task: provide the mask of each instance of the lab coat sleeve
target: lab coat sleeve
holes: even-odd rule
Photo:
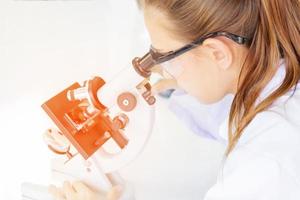
[[[172,95],[170,99],[169,108],[191,131],[202,137],[217,140],[224,143],[224,139],[219,135],[219,128],[221,124],[229,114],[230,107],[233,97],[229,96],[226,97],[221,101],[215,104],[209,105],[202,104],[198,100],[191,96],[181,91],[175,91]]]
[[[281,169],[278,163],[274,160],[270,158],[260,155],[256,154],[244,149],[237,149],[236,151],[232,152],[227,159],[225,164],[220,171],[217,183],[208,191],[205,197],[205,200],[278,200],[283,198],[279,198],[281,194],[277,193],[279,191],[278,189],[281,185],[280,181],[282,181],[281,176]]]

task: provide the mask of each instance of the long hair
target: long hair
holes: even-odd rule
[[[236,145],[244,130],[254,118],[259,113],[265,110],[277,99],[289,91],[298,83],[300,76],[300,0],[185,0],[137,0],[142,7],[152,6],[162,11],[168,18],[175,27],[172,31],[181,38],[187,40],[193,40],[205,34],[218,31],[226,31],[252,39],[248,46],[248,54],[242,67],[239,78],[237,91],[231,107],[229,119],[228,145],[226,155],[230,153]],[[266,98],[257,104],[257,100],[262,91],[274,75],[274,67],[279,65],[280,59],[284,59],[286,70],[286,75],[281,85],[271,94]]]

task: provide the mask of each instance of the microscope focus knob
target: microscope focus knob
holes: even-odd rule
[[[120,109],[126,112],[130,112],[131,111],[136,107],[137,103],[137,99],[136,99],[135,95],[129,92],[125,92],[121,94],[120,94],[117,99],[117,103]]]

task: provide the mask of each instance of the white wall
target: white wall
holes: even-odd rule
[[[39,106],[51,96],[75,81],[82,81],[93,75],[99,75],[106,79],[110,78],[119,70],[128,64],[133,56],[140,55],[145,52],[149,44],[142,22],[142,17],[135,4],[134,0],[54,0],[50,1],[28,0],[1,0],[0,5],[0,126],[0,199],[19,199],[19,186],[22,181],[32,181],[38,183],[47,183],[49,178],[49,151],[43,143],[41,135],[45,129],[52,125]],[[223,147],[215,142],[205,140],[190,133],[168,110],[164,102],[158,103],[157,121],[152,138],[145,150],[139,158],[122,171],[123,176],[135,184],[138,199],[199,199],[213,182],[217,171]]]

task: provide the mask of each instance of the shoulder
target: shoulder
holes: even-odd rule
[[[244,199],[248,200],[257,199],[269,199],[278,200],[290,189],[294,192],[295,185],[290,184],[290,180],[283,180],[281,177],[283,172],[282,171],[279,163],[275,160],[255,153],[245,148],[237,148],[229,155],[224,164],[219,175],[217,183],[207,192],[205,200],[215,199],[213,200],[233,200]],[[284,187],[288,186],[288,188]]]
[[[282,98],[277,101],[271,108],[257,115],[245,130],[241,137],[241,143],[238,145],[242,148],[245,148],[263,155],[271,157],[276,160],[280,162],[281,165],[291,167],[290,165],[300,168],[300,161],[299,157],[300,153],[300,97],[299,93],[295,93],[294,97],[288,98]],[[300,172],[298,172],[298,173],[300,177]]]
[[[271,157],[260,154],[247,148],[238,147],[229,155],[224,164],[219,175],[217,183],[207,192],[205,200],[213,199],[216,200],[218,199],[223,200],[228,199],[232,200],[243,199],[275,199],[273,200],[285,199],[287,194],[291,195],[293,199],[297,199],[300,195],[298,188],[300,187],[295,180],[286,170],[282,168],[281,163]]]
[[[300,124],[300,94],[298,89],[292,97],[288,94],[279,99],[267,110],[258,114],[247,127],[244,131],[237,145],[226,159],[222,168],[217,182],[208,192],[205,199],[223,200],[228,199],[232,200],[235,199],[294,199],[300,199],[300,193],[299,189],[300,185]],[[224,126],[224,132],[226,132],[226,126]]]
[[[286,94],[275,101],[270,108],[256,115],[252,122],[247,126],[242,135],[242,143],[249,143],[257,141],[273,142],[277,141],[277,145],[283,144],[287,142],[293,144],[293,140],[300,142],[300,89],[297,89]]]
[[[231,159],[242,159],[249,156],[249,160],[255,160],[251,163],[258,163],[262,166],[278,163],[277,164],[280,168],[280,172],[290,177],[300,184],[300,116],[300,94],[298,91],[292,96],[284,96],[274,103],[274,105],[267,110],[257,115],[245,130],[241,138],[241,143],[238,144],[237,148],[233,151]]]

